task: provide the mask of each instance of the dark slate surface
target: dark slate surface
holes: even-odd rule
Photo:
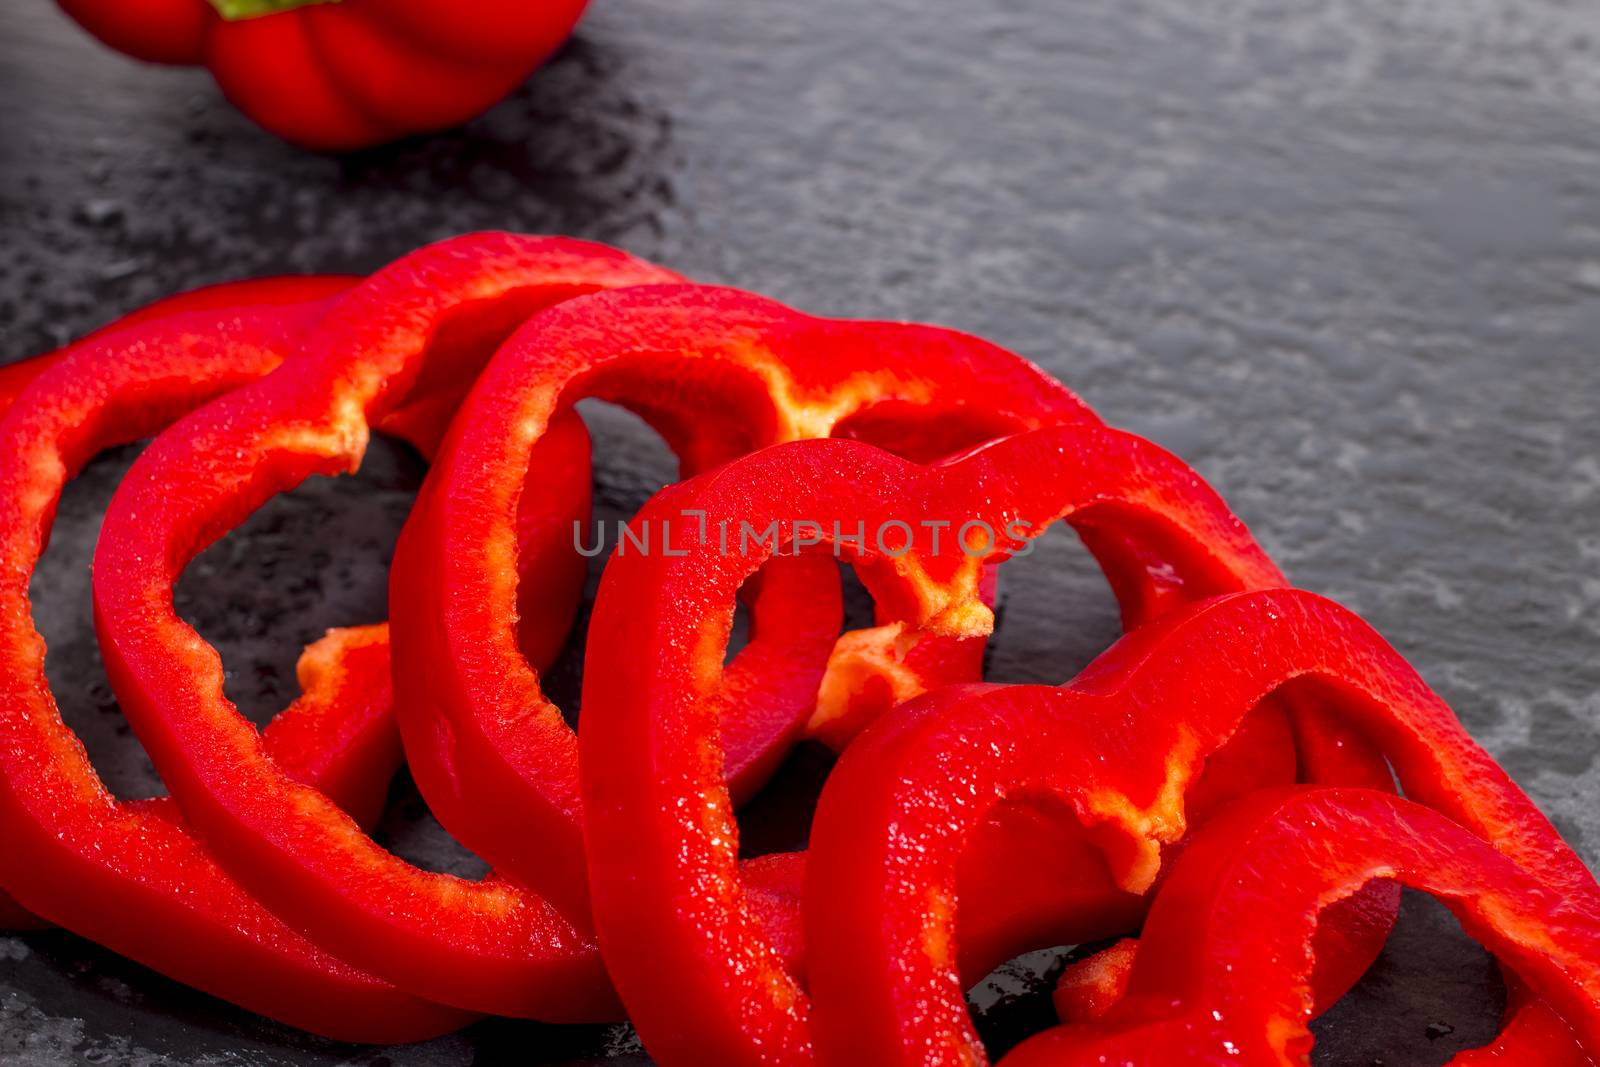
[[[737,283],[823,313],[928,319],[982,333],[1044,363],[1115,421],[1176,448],[1219,487],[1296,579],[1364,611],[1414,662],[1592,861],[1599,852],[1600,718],[1600,223],[1600,14],[1565,0],[1200,0],[812,3],[602,0],[572,45],[520,94],[461,132],[339,160],[301,154],[260,133],[220,101],[203,73],[144,68],[99,49],[42,0],[0,11],[0,359],[41,351],[147,299],[202,282],[282,270],[370,269],[424,241],[479,227],[564,232],[616,242],[706,280]],[[310,1040],[227,1009],[64,934],[0,938],[0,1064],[407,1064],[647,1062],[625,1028],[562,1030],[495,1021],[420,1047],[363,1051]],[[198,563],[180,589],[184,610],[223,649],[235,698],[260,719],[292,696],[294,649],[329,625],[383,617],[383,562],[421,471],[402,450],[381,447],[356,482],[316,483],[274,504]],[[1490,965],[1431,901],[1412,900],[1387,957],[1321,1028],[1320,1064],[1421,1066],[1487,1037],[1500,994]],[[159,790],[99,677],[87,624],[87,556],[98,514],[131,450],[96,464],[70,492],[35,594],[61,702],[116,788],[131,794]],[[1061,680],[1116,632],[1108,593],[1065,537],[1010,582],[991,672],[1002,680]],[[613,513],[635,506],[671,467],[633,422],[601,413],[601,497]],[[1059,956],[1044,952],[974,995],[997,1048],[1045,1021],[1037,980]],[[386,831],[409,854],[456,870],[475,865],[443,844],[402,783]],[[797,822],[793,799],[762,806],[773,839]],[[800,795],[818,769],[802,760],[787,778]],[[567,662],[553,685],[569,694],[577,665]]]

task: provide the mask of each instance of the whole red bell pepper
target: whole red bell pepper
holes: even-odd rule
[[[1389,758],[1408,797],[1454,820],[1568,905],[1585,924],[1600,916],[1600,889],[1583,863],[1499,766],[1471,740],[1449,709],[1368,625],[1331,601],[1294,589],[1222,596],[1172,613],[1125,637],[1066,687],[959,687],[916,698],[867,731],[844,755],[822,794],[814,825],[806,891],[806,933],[817,1042],[824,1064],[982,1063],[983,1051],[966,1015],[957,965],[957,876],[961,858],[988,811],[1009,797],[1066,809],[1091,828],[1119,884],[1135,892],[1150,887],[1160,868],[1163,847],[1179,840],[1187,824],[1183,793],[1204,759],[1226,741],[1252,707],[1284,686],[1317,692],[1359,725]],[[1282,943],[1256,939],[1251,919],[1230,927],[1229,938],[1245,950],[1273,955]],[[1272,877],[1291,878],[1305,866],[1268,861]],[[1250,990],[1278,986],[1252,980]]]
[[[163,63],[207,66],[228,98],[260,125],[290,141],[318,150],[345,151],[456,125],[484,111],[521,83],[571,33],[587,0],[472,0],[186,0],[59,0],[63,9],[105,44],[137,58]]]
[[[1268,790],[1246,798],[1199,832],[1155,897],[1124,998],[1097,1023],[1059,1027],[1030,1039],[1001,1061],[1008,1067],[1084,1067],[1114,1063],[1128,1067],[1163,1067],[1177,1062],[1219,1066],[1310,1062],[1312,1001],[1309,989],[1314,931],[1324,904],[1379,878],[1430,892],[1448,905],[1466,931],[1490,949],[1530,998],[1517,1007],[1484,1062],[1546,1065],[1588,1063],[1588,1053],[1600,1052],[1600,914],[1594,893],[1569,899],[1469,829],[1426,807],[1373,790]],[[918,1063],[958,1061],[924,1056]]]
[[[0,420],[0,651],[0,843],[0,882],[30,911],[193,986],[301,1028],[350,1041],[398,1041],[430,1036],[459,1026],[470,1017],[416,997],[339,961],[286,927],[224,873],[190,832],[169,799],[122,803],[109,794],[59,715],[44,674],[44,642],[31,623],[28,580],[43,548],[62,485],[95,451],[150,435],[183,411],[272,369],[291,351],[306,327],[327,309],[322,296],[348,286],[348,279],[304,279],[239,286],[240,300],[262,297],[286,306],[183,312],[102,334],[43,363]],[[259,741],[299,780],[316,782],[364,818],[377,810],[398,756],[394,733],[360,728],[387,713],[387,670],[357,657],[335,672],[311,669],[364,642],[359,632],[340,634],[308,653],[305,695]],[[194,302],[226,305],[230,290],[216,288]]]
[[[1057,518],[1103,534],[1101,562],[1124,590],[1170,585],[1191,597],[1282,584],[1282,577],[1216,495],[1182,462],[1134,435],[1082,423],[1044,428],[999,440],[945,465],[921,466],[853,441],[804,441],[769,448],[660,493],[635,519],[635,527],[656,529],[686,513],[706,513],[713,532],[707,545],[683,529],[682,555],[617,553],[608,564],[589,629],[579,745],[590,880],[597,933],[618,990],[651,1055],[664,1064],[804,1064],[811,1056],[808,1000],[801,983],[749,907],[711,697],[718,683],[737,589],[781,547],[785,559],[804,519],[824,541],[864,528],[864,544],[840,544],[892,620],[947,636],[979,636],[993,619],[981,596],[986,564],[1000,561]],[[975,918],[970,956],[992,965],[1010,953],[995,946],[1017,931],[1050,919],[1065,941],[1107,936],[1136,924],[1143,902],[1119,886],[1080,833],[1066,833],[1016,859],[1010,843],[1030,836],[1000,823],[975,869],[1005,863],[1017,881],[973,879],[962,890]],[[1059,851],[1072,881],[1055,914],[1034,911],[1048,894],[1025,888],[1038,870],[1060,873],[1050,858]],[[881,529],[894,541],[897,522],[914,538],[908,555],[875,541]],[[968,523],[986,524],[994,543],[969,553]],[[771,523],[774,534],[753,544],[738,541],[743,526],[763,530]],[[823,910],[852,906],[826,886],[818,892]],[[938,549],[924,520],[950,523]],[[944,757],[931,753],[923,772],[938,778]],[[995,918],[1020,904],[1026,914],[1012,923]],[[1282,721],[1264,735],[1284,750]],[[734,532],[727,548],[716,534],[723,519]],[[857,951],[888,954],[883,945],[862,940]],[[1232,783],[1236,792],[1266,783],[1254,777]],[[1278,780],[1293,781],[1292,761]]]

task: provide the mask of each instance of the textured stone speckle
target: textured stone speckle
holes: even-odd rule
[[[1564,0],[1180,0],[842,3],[599,0],[573,44],[513,98],[459,132],[337,159],[298,153],[261,133],[222,102],[203,73],[144,67],[98,48],[48,4],[6,5],[0,32],[0,360],[48,348],[149,299],[195,284],[278,270],[367,270],[425,241],[480,227],[564,232],[615,242],[702,279],[754,288],[817,312],[938,321],[985,335],[1040,361],[1115,421],[1181,452],[1218,486],[1296,580],[1362,610],[1418,667],[1593,863],[1600,855],[1600,562],[1600,150],[1600,15]],[[420,1047],[360,1051],[306,1038],[230,1010],[59,932],[0,939],[0,1066],[289,1064],[647,1063],[625,1028],[563,1029],[495,1021]],[[274,504],[198,562],[179,589],[182,609],[223,651],[230,693],[258,720],[292,697],[295,650],[325,626],[383,617],[383,562],[421,470],[403,450],[380,448],[356,482],[317,482]],[[1481,957],[1439,910],[1413,901],[1384,965],[1323,1026],[1320,1065],[1434,1065],[1485,1036],[1499,994]],[[70,492],[34,595],[63,709],[116,789],[131,796],[161,789],[101,680],[87,623],[87,559],[100,509],[132,450],[98,461]],[[989,667],[1001,681],[1064,679],[1116,633],[1109,595],[1068,537],[1016,564]],[[633,421],[600,415],[600,501],[609,518],[635,507],[672,469]],[[997,975],[977,1010],[997,1042],[1036,1024],[1043,966]],[[461,870],[473,863],[441,840],[402,781],[385,834],[421,863]],[[558,696],[575,693],[571,660],[551,678]]]

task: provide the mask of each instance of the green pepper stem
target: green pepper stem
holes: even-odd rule
[[[224,21],[236,21],[274,14],[317,3],[339,2],[337,0],[207,0]]]

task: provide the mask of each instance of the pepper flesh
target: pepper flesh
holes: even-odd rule
[[[580,745],[586,844],[597,930],[613,979],[649,1051],[660,1063],[806,1063],[811,1056],[808,997],[747,906],[737,861],[738,840],[708,701],[721,665],[736,590],[772,553],[771,543],[725,553],[689,542],[686,555],[616,555],[607,568],[589,630]],[[996,562],[1056,518],[1111,534],[1106,543],[1127,544],[1123,586],[1173,584],[1193,596],[1283,583],[1280,575],[1221,501],[1182,463],[1141,438],[1099,426],[1049,427],[1003,439],[948,464],[922,468],[857,442],[813,440],[770,448],[660,493],[634,521],[656,523],[687,511],[705,511],[714,528],[719,519],[778,525],[774,543],[792,543],[795,516],[807,516],[822,527],[884,529],[892,521],[985,520],[1001,539],[987,554],[969,555],[946,536],[944,553],[932,551],[926,527],[903,560],[868,545],[856,568],[884,608],[912,628],[976,637],[992,618],[979,593],[986,562]],[[1073,916],[1091,937],[1118,932],[1137,920],[1140,902],[1086,871],[1084,895],[1099,911]],[[980,916],[1007,906],[1003,898],[977,907]],[[848,906],[824,887],[825,908]],[[938,774],[936,756],[923,770]],[[1103,553],[1108,571],[1119,562]]]
[[[1588,1062],[1583,1049],[1600,1050],[1600,914],[1593,895],[1567,899],[1476,834],[1427,807],[1365,789],[1265,791],[1246,798],[1196,836],[1155,898],[1124,998],[1098,1023],[1055,1028],[1030,1039],[1001,1061],[1009,1067],[1074,1067],[1113,1062],[1130,1067],[1183,1063],[1224,1065],[1308,1062],[1312,1049],[1311,944],[1319,912],[1327,901],[1344,896],[1378,878],[1431,892],[1537,997],[1515,1011],[1492,1051],[1504,1062],[1531,1064]],[[1469,1053],[1450,1061],[1460,1066],[1477,1058]]]
[[[252,120],[287,140],[315,150],[344,151],[456,125],[484,111],[514,89],[568,37],[587,0],[546,0],[535,6],[516,0],[478,0],[466,5],[447,0],[345,0],[335,3],[281,0],[253,5],[231,0],[59,0],[63,9],[99,40],[134,57],[157,62],[208,67],[226,96]]]
[[[1593,877],[1541,813],[1466,733],[1449,709],[1369,626],[1331,601],[1294,589],[1225,595],[1173,613],[1125,637],[1066,687],[958,687],[912,700],[871,729],[842,758],[819,801],[808,868],[806,935],[823,1063],[983,1063],[983,1050],[966,1016],[956,969],[955,873],[961,854],[989,807],[1018,795],[1067,806],[1093,830],[1121,884],[1132,890],[1148,888],[1157,871],[1162,849],[1184,833],[1183,791],[1205,756],[1225,742],[1251,708],[1286,685],[1309,686],[1355,722],[1389,758],[1407,795],[1454,819],[1579,908],[1593,911],[1599,895]]]

